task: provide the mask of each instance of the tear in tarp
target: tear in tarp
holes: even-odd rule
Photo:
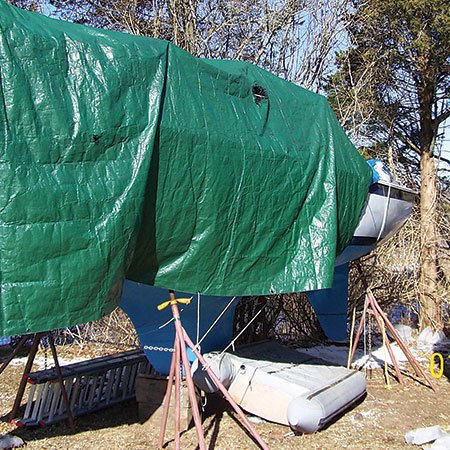
[[[252,295],[317,289],[331,287],[335,256],[349,243],[366,199],[371,172],[344,133],[325,99],[247,63],[198,59],[167,42],[71,24],[17,9],[0,1],[0,336],[47,330],[90,321],[110,312],[118,304],[124,278],[182,291],[221,296]]]

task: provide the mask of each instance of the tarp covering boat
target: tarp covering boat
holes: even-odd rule
[[[0,1],[0,336],[52,329],[93,320],[111,311],[118,304],[124,278],[166,288],[222,296],[301,291],[331,287],[335,258],[350,241],[365,202],[372,173],[344,133],[325,98],[283,80],[255,66],[235,61],[200,60],[167,42],[70,24],[17,9]]]

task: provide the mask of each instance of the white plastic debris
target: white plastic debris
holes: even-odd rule
[[[443,331],[438,331],[434,332],[431,327],[426,327],[419,335],[417,339],[418,343],[425,345],[433,345],[446,343],[448,341]]]
[[[437,439],[431,446],[426,448],[432,450],[450,450],[450,434],[446,433],[445,434],[445,435]]]
[[[431,426],[433,427],[420,428],[410,431],[405,434],[405,439],[406,443],[411,444],[420,445],[432,442],[443,436],[448,435],[441,428],[440,426]]]
[[[0,437],[0,449],[5,450],[3,449],[8,449],[20,447],[24,445],[24,441],[19,437],[10,435],[3,435],[1,436]]]

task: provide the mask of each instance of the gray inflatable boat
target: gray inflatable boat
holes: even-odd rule
[[[245,410],[266,420],[290,426],[295,432],[312,433],[322,428],[360,399],[366,393],[366,380],[362,373],[339,366],[332,366],[326,362],[273,342],[266,341],[242,347],[233,353],[210,352],[204,355],[210,366],[228,390],[235,401]],[[193,366],[194,381],[204,391],[212,393],[218,390],[203,368],[196,361]]]

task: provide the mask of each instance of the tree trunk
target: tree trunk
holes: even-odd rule
[[[197,27],[196,12],[196,0],[184,0],[183,8],[185,17],[184,19],[185,49],[192,54],[196,55],[196,31]]]
[[[429,325],[435,330],[442,329],[442,307],[438,291],[437,244],[438,239],[436,223],[436,170],[434,158],[430,152],[423,152],[420,164],[421,178],[420,201],[420,233],[421,241],[420,264],[419,295],[420,308],[419,313],[419,327],[421,331]]]
[[[169,5],[169,12],[171,16],[171,20],[173,25],[173,40],[174,44],[182,48],[195,55],[196,53],[196,32],[197,28],[196,9],[196,0],[170,0]]]

